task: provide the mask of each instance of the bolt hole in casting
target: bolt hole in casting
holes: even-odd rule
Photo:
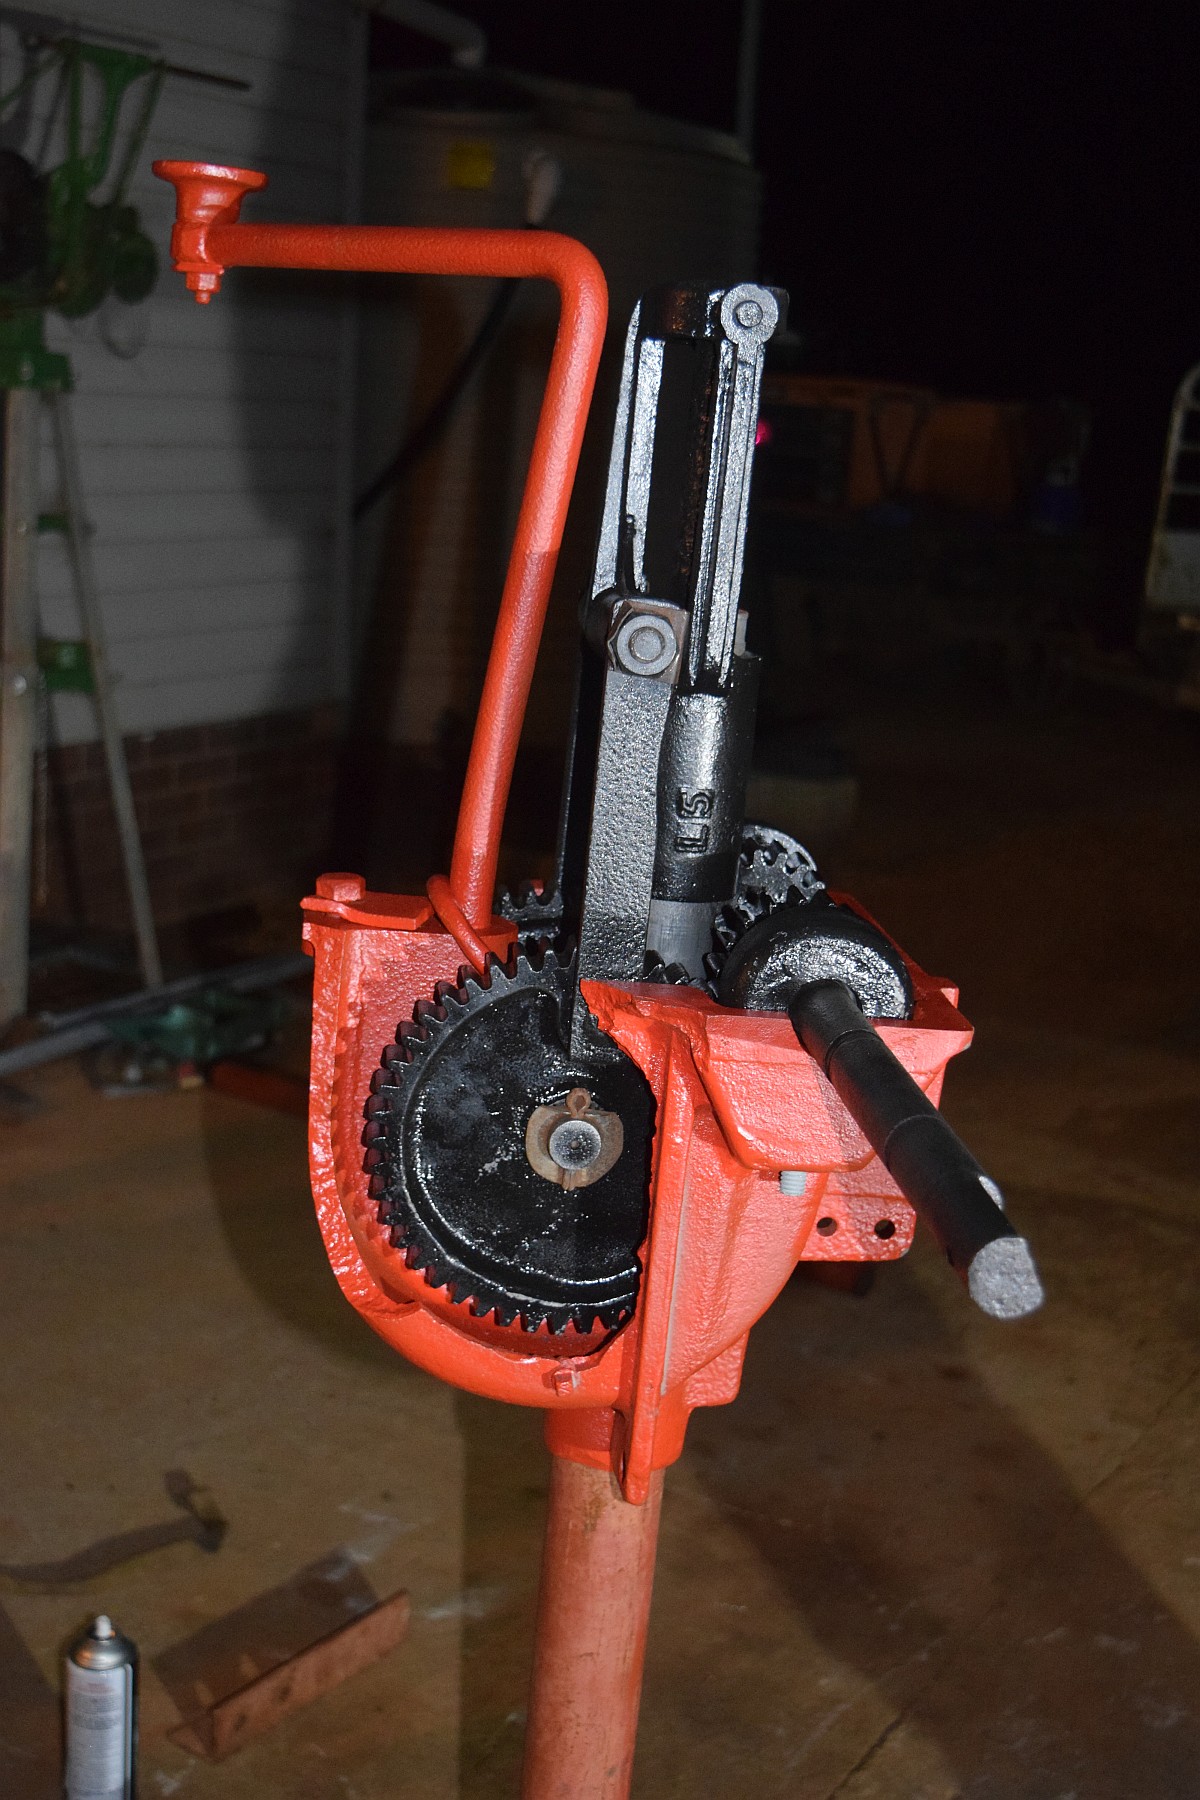
[[[502,817],[606,322],[604,277],[587,249],[554,233],[239,223],[241,201],[264,186],[261,174],[209,164],[156,164],[178,193],[172,255],[199,300],[210,301],[235,266],[544,278],[559,289],[560,319],[478,713],[449,869],[416,896],[374,892],[360,875],[325,875],[304,905],[304,940],[315,961],[309,1169],[325,1246],[343,1292],[380,1336],[418,1365],[468,1391],[543,1411],[552,1468],[522,1794],[526,1800],[622,1800],[629,1790],[664,1470],[679,1457],[691,1409],[736,1398],[748,1334],[800,1260],[880,1262],[905,1254],[919,1216],[978,1305],[994,1319],[1020,1319],[1043,1298],[1029,1248],[1005,1215],[999,1190],[943,1121],[936,1104],[947,1063],[971,1041],[953,986],[915,966],[853,900],[830,893],[801,844],[744,816],[758,672],[741,607],[742,564],[764,349],[785,315],[786,295],[756,284],[667,286],[645,294],[629,325],[593,573],[584,599],[574,714],[554,879],[495,894]]]

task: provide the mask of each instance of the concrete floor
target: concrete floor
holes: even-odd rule
[[[864,811],[830,868],[926,963],[959,978],[980,1040],[950,1075],[947,1111],[1009,1192],[1012,1211],[1036,1243],[1050,1298],[1040,1317],[1006,1328],[975,1315],[927,1245],[884,1274],[866,1299],[795,1281],[754,1334],[739,1402],[695,1419],[684,1460],[669,1478],[636,1780],[638,1800],[747,1794],[767,1800],[1193,1800],[1200,1791],[1200,1332],[1196,1302],[1200,1213],[1200,957],[1196,953],[1200,746],[1195,724],[1099,697],[1037,721],[979,704],[855,728]],[[56,1664],[62,1640],[88,1612],[108,1608],[143,1648],[143,1794],[199,1800],[484,1800],[515,1795],[546,1469],[537,1417],[458,1396],[393,1358],[339,1299],[310,1213],[300,1124],[206,1092],[105,1102],[66,1064],[32,1079],[42,1110],[3,1137],[3,1469],[0,1564],[58,1559],[100,1537],[169,1516],[163,1473],[181,1467],[212,1487],[231,1523],[218,1555],[180,1544],[66,1591],[0,1587],[0,1795],[40,1800],[57,1792]],[[235,1686],[248,1657],[284,1654],[399,1585],[412,1592],[413,1628],[403,1648],[220,1766],[194,1759],[165,1734],[197,1701]]]

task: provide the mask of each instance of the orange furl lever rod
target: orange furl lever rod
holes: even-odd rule
[[[460,805],[449,882],[435,877],[431,900],[440,918],[460,941],[488,927],[491,917],[502,826],[517,749],[607,321],[607,290],[602,270],[591,252],[574,239],[548,231],[239,223],[241,199],[267,184],[263,173],[201,162],[157,161],[153,171],[177,188],[177,214],[171,242],[172,259],[202,304],[218,291],[225,269],[238,266],[545,279],[554,283],[560,295],[560,317],[500,605]],[[471,933],[454,929],[464,916]]]

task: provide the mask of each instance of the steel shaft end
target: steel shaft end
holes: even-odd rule
[[[967,1285],[971,1297],[984,1312],[997,1319],[1008,1320],[1023,1317],[1036,1311],[1043,1303],[1045,1294],[1027,1241],[1021,1236],[995,1238],[976,1253],[969,1267]]]

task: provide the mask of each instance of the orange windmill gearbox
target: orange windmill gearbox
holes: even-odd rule
[[[1001,1194],[936,1110],[946,1063],[971,1040],[954,988],[920,971],[854,901],[828,891],[810,855],[787,834],[744,818],[758,672],[739,598],[762,365],[787,297],[761,285],[667,287],[645,295],[630,325],[593,575],[584,605],[575,710],[554,882],[494,892],[503,811],[606,321],[604,279],[588,250],[553,233],[239,224],[239,204],[264,178],[207,164],[156,164],[179,191],[172,255],[202,301],[234,265],[519,276],[553,280],[561,296],[560,321],[479,710],[450,869],[413,897],[371,892],[357,875],[325,875],[303,907],[315,973],[310,1141],[313,1191],[329,1257],[345,1295],[382,1337],[430,1373],[485,1396],[543,1409],[554,1462],[523,1793],[532,1800],[617,1800],[628,1791],[663,1470],[680,1455],[690,1410],[735,1398],[748,1334],[801,1260],[883,1261],[903,1255],[921,1218],[980,1307],[999,1319],[1022,1317],[1043,1298],[1028,1246],[1005,1215]]]

